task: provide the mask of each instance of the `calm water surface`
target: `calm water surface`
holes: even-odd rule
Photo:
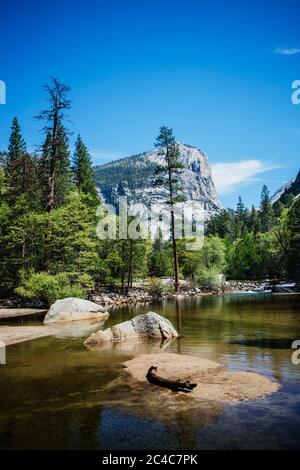
[[[262,449],[300,449],[300,367],[291,363],[291,341],[300,338],[300,295],[243,295],[239,294],[186,299],[181,301],[122,308],[112,311],[106,327],[152,309],[169,318],[183,335],[167,347],[168,352],[204,357],[224,364],[231,370],[249,370],[259,372],[279,381],[283,388],[265,399],[225,405],[203,402],[196,411],[189,408],[190,398],[158,390],[148,385],[134,384],[121,364],[141,351],[137,346],[126,345],[103,349],[87,349],[82,346],[83,339],[99,325],[68,326],[58,337],[44,338],[8,347],[6,365],[0,367],[0,449],[7,449]],[[160,352],[159,346],[150,342],[143,345],[146,351]]]

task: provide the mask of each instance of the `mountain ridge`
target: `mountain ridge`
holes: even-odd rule
[[[117,202],[118,196],[128,196],[129,206],[137,202],[144,203],[148,208],[151,204],[165,202],[168,198],[168,194],[166,189],[161,187],[154,187],[154,172],[156,167],[164,162],[164,157],[157,148],[149,151],[116,160],[94,168],[97,187],[98,187],[103,200],[107,203],[117,206]],[[207,215],[209,216],[221,210],[222,206],[217,194],[212,177],[211,167],[206,154],[200,149],[187,144],[178,143],[178,147],[180,154],[180,159],[184,167],[178,176],[178,180],[183,189],[183,194],[188,201],[196,201],[201,203]]]
[[[297,176],[291,179],[276,190],[270,199],[271,204],[273,204],[277,201],[283,202],[285,197],[290,194],[291,194],[295,197],[299,195],[300,191],[300,169],[296,175]]]

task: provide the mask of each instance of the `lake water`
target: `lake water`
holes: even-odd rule
[[[173,341],[167,348],[168,352],[204,357],[221,363],[231,370],[249,370],[264,374],[280,382],[283,388],[265,399],[224,405],[219,403],[202,402],[196,411],[189,408],[189,397],[184,394],[175,403],[172,392],[148,385],[133,384],[121,364],[141,351],[137,346],[124,345],[102,349],[87,349],[82,345],[83,340],[96,325],[87,325],[87,330],[81,332],[78,325],[69,327],[57,337],[44,338],[7,347],[7,364],[0,367],[0,449],[248,449],[300,449],[300,366],[291,363],[291,343],[300,337],[300,295],[238,295],[209,296],[162,303],[115,309],[104,326],[109,326],[151,309],[169,318],[183,336]],[[159,345],[147,341],[144,346],[146,352],[154,350],[159,353]]]

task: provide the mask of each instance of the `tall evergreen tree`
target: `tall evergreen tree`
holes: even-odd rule
[[[68,144],[68,139],[64,127],[61,126],[58,131],[57,142],[57,158],[55,162],[55,178],[54,195],[53,208],[57,208],[62,206],[66,200],[66,196],[69,191],[71,184],[70,155]],[[51,170],[51,160],[52,138],[51,132],[48,132],[42,147],[42,153],[39,170],[40,176],[41,197],[42,207],[46,210],[49,199],[49,177]]]
[[[60,126],[58,130],[58,148],[57,153],[58,157],[57,160],[56,171],[54,199],[54,207],[56,208],[60,207],[64,204],[66,200],[66,196],[70,190],[71,184],[71,167],[70,152],[68,144],[68,139],[66,131],[64,127]]]
[[[35,208],[38,201],[33,197],[36,193],[37,184],[37,180],[36,176],[37,170],[36,158],[27,153],[26,145],[21,133],[21,128],[17,118],[15,117],[12,123],[8,149],[5,165],[7,192],[7,197],[10,204],[14,204],[21,195],[25,196],[24,202],[26,206],[30,206],[31,208]]]
[[[66,158],[65,147],[62,152],[62,149],[65,145],[64,135],[66,135],[66,130],[64,127],[64,121],[66,117],[65,112],[71,105],[68,95],[70,88],[66,85],[60,82],[56,78],[52,78],[50,84],[45,85],[44,88],[48,94],[49,108],[41,111],[41,113],[35,118],[46,121],[46,124],[43,130],[46,134],[51,136],[51,144],[49,141],[49,161],[47,178],[48,180],[47,207],[47,211],[50,212],[55,208],[56,191],[58,187],[57,180],[59,173],[58,169],[60,169],[65,166]]]
[[[49,181],[50,165],[50,160],[52,140],[51,134],[50,130],[46,135],[45,141],[42,146],[42,153],[39,166],[40,193],[41,201],[41,206],[44,211],[47,206],[49,188],[48,185]]]
[[[266,185],[264,185],[262,189],[261,195],[260,206],[260,218],[261,232],[265,232],[269,231],[272,227],[274,220],[274,215],[270,199],[269,191]]]
[[[165,126],[162,126],[158,137],[157,138],[156,147],[160,148],[160,153],[165,157],[165,164],[157,166],[156,174],[160,176],[156,179],[156,184],[165,187],[168,192],[169,198],[166,202],[171,208],[171,236],[173,252],[174,273],[175,281],[175,291],[179,291],[179,271],[177,245],[175,235],[175,216],[173,207],[177,202],[181,202],[184,200],[180,192],[181,188],[178,184],[177,176],[183,166],[179,160],[180,155],[173,131],[172,129]]]
[[[235,234],[237,238],[242,237],[246,234],[247,230],[246,224],[247,218],[247,212],[244,204],[242,200],[241,196],[239,196],[235,215],[236,226],[235,229]]]
[[[24,188],[24,179],[26,171],[24,155],[26,154],[26,145],[21,133],[21,128],[17,117],[14,117],[12,123],[10,136],[9,141],[8,152],[6,160],[6,170],[8,189],[8,197],[10,202],[14,202],[17,196],[21,195]]]
[[[249,217],[249,222],[248,227],[249,225],[249,231],[255,234],[256,235],[259,231],[259,220],[257,210],[256,210],[254,205],[252,205]]]
[[[148,261],[148,269],[150,276],[161,277],[169,275],[171,266],[170,259],[167,247],[167,243],[162,241],[159,237],[154,241],[152,248]]]
[[[91,195],[96,201],[98,198],[95,182],[91,159],[89,152],[80,135],[78,135],[75,145],[75,150],[73,158],[73,166],[72,168],[74,176],[75,184],[79,191],[80,192]]]
[[[294,202],[288,213],[288,217],[287,224],[289,232],[289,243],[288,270],[293,279],[300,281],[300,196]]]
[[[9,142],[7,160],[7,165],[11,164],[10,163],[21,159],[23,154],[26,153],[26,145],[21,133],[21,128],[17,117],[14,117],[12,122],[11,131]]]

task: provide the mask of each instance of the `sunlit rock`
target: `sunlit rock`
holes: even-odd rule
[[[44,320],[45,325],[46,324],[58,322],[66,322],[91,319],[103,320],[107,319],[109,315],[105,308],[87,300],[76,298],[64,298],[66,299],[57,300],[50,308]]]
[[[87,345],[95,344],[116,343],[125,341],[129,339],[142,338],[151,338],[158,339],[162,341],[167,341],[178,336],[177,332],[170,321],[154,312],[147,312],[149,313],[139,315],[128,321],[123,322],[106,329],[93,334],[83,343]]]

